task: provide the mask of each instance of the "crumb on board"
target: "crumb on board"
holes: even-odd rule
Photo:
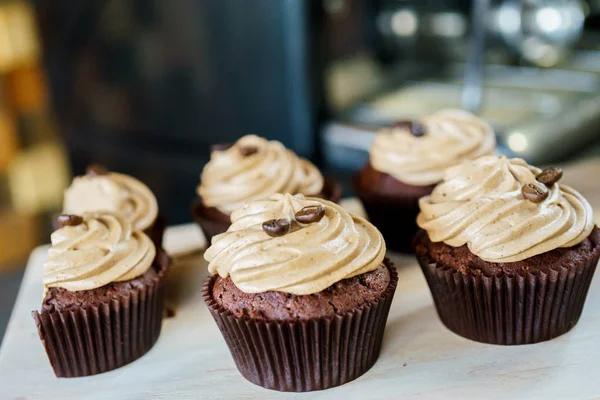
[[[176,311],[173,307],[169,306],[166,306],[166,314],[167,318],[172,318],[176,316]]]

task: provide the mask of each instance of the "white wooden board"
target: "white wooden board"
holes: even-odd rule
[[[40,307],[42,288],[42,265],[46,257],[47,247],[40,247],[32,253],[23,282],[0,352],[0,399],[30,400],[40,399],[181,399],[224,398],[265,399],[275,398],[364,399],[402,398],[407,399],[475,398],[498,399],[600,399],[600,276],[595,276],[580,323],[569,333],[549,342],[534,345],[507,347],[481,344],[464,339],[447,330],[438,319],[422,273],[413,258],[392,256],[399,270],[399,283],[388,321],[380,358],[371,370],[353,382],[327,391],[304,394],[284,394],[260,388],[246,381],[237,371],[225,343],[201,298],[201,285],[207,274],[206,265],[200,254],[181,256],[205,244],[196,226],[188,225],[169,229],[166,241],[167,249],[178,256],[170,275],[169,304],[176,309],[176,316],[164,321],[162,334],[152,350],[134,363],[114,371],[86,378],[58,379],[54,377],[29,312]],[[351,201],[346,207],[356,209],[356,201]]]

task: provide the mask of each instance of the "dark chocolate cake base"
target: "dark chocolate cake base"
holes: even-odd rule
[[[230,216],[220,211],[215,207],[207,207],[199,196],[193,203],[191,212],[194,219],[199,225],[205,236],[208,244],[211,243],[212,237],[224,232],[228,229],[231,224]],[[337,182],[329,178],[325,178],[323,190],[315,196],[337,203],[340,201],[342,194],[342,186]]]
[[[152,240],[156,248],[163,248],[163,241],[164,233],[166,229],[167,225],[167,219],[161,214],[159,214],[156,219],[152,226],[144,231]]]
[[[276,311],[260,300],[260,294],[248,295],[255,298],[243,297],[237,299],[238,306],[233,305],[234,299],[229,286],[222,284],[216,289],[217,276],[208,277],[203,289],[203,298],[226,341],[238,369],[247,380],[262,387],[281,391],[304,392],[326,389],[352,381],[368,371],[376,361],[380,351],[384,330],[398,279],[395,268],[387,258],[382,267],[387,269],[387,273],[378,270],[334,285],[319,294],[306,296],[271,293],[261,294],[285,307],[284,298],[289,301],[290,310]],[[366,295],[366,288],[358,297],[350,291],[359,287],[372,287],[373,296]],[[333,300],[333,305],[327,305],[325,314],[313,307],[326,301]],[[214,296],[224,295],[219,301],[232,301],[228,306],[233,312],[220,305]],[[249,312],[250,305],[256,305],[261,312]],[[340,297],[335,299],[326,294],[330,289]],[[347,311],[341,313],[337,306],[348,307]],[[301,310],[303,304],[307,306],[305,310]]]
[[[217,277],[213,287],[212,296],[217,303],[237,317],[245,317],[269,320],[290,321],[332,317],[344,314],[358,308],[364,304],[371,303],[380,298],[387,289],[390,281],[390,273],[387,266],[383,265],[375,270],[356,277],[343,280],[318,293],[309,295],[295,295],[281,292],[249,293],[242,292],[233,282],[230,277],[226,278]]]
[[[414,248],[412,242],[415,235],[419,228],[416,223],[416,218],[419,212],[418,200],[432,192],[435,185],[425,186],[415,186],[406,184],[397,180],[390,175],[376,170],[368,163],[353,179],[353,185],[356,193],[361,200],[368,218],[380,231],[384,237],[388,249],[403,253],[414,253]]]
[[[507,345],[529,344],[549,340],[565,333],[575,326],[581,315],[588,290],[600,256],[600,230],[596,227],[587,239],[576,246],[556,249],[521,261],[509,263],[495,263],[484,261],[470,252],[466,246],[455,248],[443,243],[432,243],[425,231],[420,231],[415,239],[417,258],[430,288],[439,317],[448,328],[463,337],[485,343]]]
[[[139,277],[129,281],[113,283],[93,290],[71,292],[61,288],[49,288],[47,292],[40,311],[34,311],[32,314],[50,362],[57,377],[77,377],[98,374],[118,368],[135,360],[151,349],[160,334],[164,305],[164,295],[166,276],[170,260],[164,251],[159,251],[152,267],[145,273]]]

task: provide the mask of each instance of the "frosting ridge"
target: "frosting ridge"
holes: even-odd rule
[[[276,194],[266,199],[246,204],[231,215],[232,224],[228,231],[213,238],[212,244],[205,253],[205,258],[209,263],[209,272],[225,277],[229,276],[238,288],[247,293],[258,293],[270,291],[278,291],[301,295],[320,292],[338,281],[374,270],[380,266],[385,255],[386,249],[382,236],[376,228],[364,219],[349,214],[345,209],[330,201],[314,198],[306,198],[302,195]],[[262,223],[273,219],[287,219],[292,221],[291,232],[279,237],[272,237],[263,231]],[[294,220],[295,213],[307,206],[321,206],[325,208],[324,216],[317,222],[302,224]]]
[[[449,109],[440,111],[424,118],[420,122],[425,128],[425,134],[418,137],[412,134],[409,128],[405,126],[387,128],[378,132],[370,150],[370,164],[377,170],[388,174],[400,181],[410,185],[425,186],[438,183],[442,180],[445,169],[455,165],[466,159],[473,159],[494,153],[496,144],[494,131],[489,124],[466,111]]]
[[[43,265],[44,274],[43,279],[45,287],[61,287],[70,291],[89,290],[115,282],[131,280],[145,273],[152,264],[156,254],[155,246],[148,236],[142,232],[133,229],[131,222],[116,215],[108,214],[83,214],[83,223],[73,226],[66,226],[54,232],[51,236],[52,245],[48,253],[48,261]]]
[[[298,156],[277,141],[270,141],[254,135],[248,135],[241,138],[231,147],[222,151],[212,151],[211,159],[204,168],[201,177],[201,184],[197,187],[197,192],[207,206],[214,207],[227,214],[240,207],[246,202],[267,197],[275,193],[286,193],[310,195],[316,195],[323,189],[324,179],[319,170],[307,160]],[[249,154],[244,149],[252,149],[253,153]]]
[[[523,186],[535,182],[540,169],[529,165],[522,159],[491,156],[486,156],[474,161],[466,161],[447,170],[443,182],[438,185],[431,194],[420,199],[419,204],[421,210],[416,223],[426,231],[433,242],[443,242],[455,248],[466,244],[471,252],[484,260],[494,262],[515,262],[562,247],[571,247],[583,241],[591,232],[594,226],[592,208],[585,198],[571,187],[556,182],[547,188],[548,196],[538,204],[525,198],[522,192]]]
[[[147,186],[136,178],[123,174],[113,172],[103,175],[86,176],[75,177],[70,187],[65,191],[63,212],[69,214],[82,214],[88,212],[101,212],[118,213],[134,224],[136,229],[144,230],[150,227],[156,220],[158,213],[158,205],[155,196]]]

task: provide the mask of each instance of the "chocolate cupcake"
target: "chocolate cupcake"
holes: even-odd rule
[[[369,161],[353,180],[355,191],[362,201],[370,221],[382,232],[389,249],[406,253],[413,253],[412,240],[418,228],[415,222],[418,211],[418,199],[430,193],[435,185],[442,180],[445,169],[458,164],[462,161],[494,153],[496,144],[493,130],[486,122],[465,111],[457,110],[444,110],[424,118],[420,121],[399,121],[391,127],[378,132],[370,151]]]
[[[52,234],[48,260],[44,265],[44,284],[46,288],[41,310],[32,312],[41,339],[56,377],[77,377],[98,374],[118,368],[135,360],[147,352],[155,343],[160,333],[164,303],[165,276],[169,265],[169,259],[164,251],[157,249],[151,239],[144,233],[134,229],[131,222],[121,216],[106,214],[84,214],[83,216],[62,215],[59,219],[63,227]]]
[[[144,183],[133,177],[119,173],[107,171],[104,167],[97,165],[88,166],[86,175],[75,177],[70,187],[65,191],[63,209],[64,214],[78,214],[100,212],[117,213],[132,223],[135,229],[144,231],[154,242],[158,247],[162,247],[162,241],[166,223],[164,218],[159,215],[159,210],[156,198],[152,192]],[[54,225],[59,226],[57,220]]]
[[[600,254],[600,230],[594,226],[591,206],[578,192],[558,182],[563,172],[554,168],[543,170],[530,166],[524,160],[487,156],[474,161],[466,162],[447,171],[443,182],[434,189],[432,194],[421,199],[418,225],[423,229],[415,239],[417,256],[430,288],[440,318],[447,327],[461,336],[481,342],[506,345],[535,343],[551,339],[569,331],[579,319]]]
[[[377,361],[388,314],[397,283],[397,274],[391,262],[385,258],[386,247],[381,234],[366,220],[353,216],[335,203],[316,198],[306,198],[302,195],[276,194],[267,199],[246,204],[232,214],[233,224],[226,233],[216,236],[205,254],[211,274],[203,287],[203,297],[225,339],[239,371],[250,382],[269,389],[301,392],[325,389],[346,383],[365,373]]]
[[[201,176],[201,182],[197,190],[199,197],[192,206],[193,217],[199,224],[209,243],[214,235],[225,232],[231,224],[230,216],[232,212],[247,202],[266,198],[275,193],[301,194],[319,197],[336,202],[340,200],[342,191],[340,185],[333,180],[325,179],[317,168],[307,160],[297,156],[290,150],[285,148],[280,142],[272,141],[253,135],[243,137],[231,146],[217,146],[213,149],[209,163],[205,166]]]

